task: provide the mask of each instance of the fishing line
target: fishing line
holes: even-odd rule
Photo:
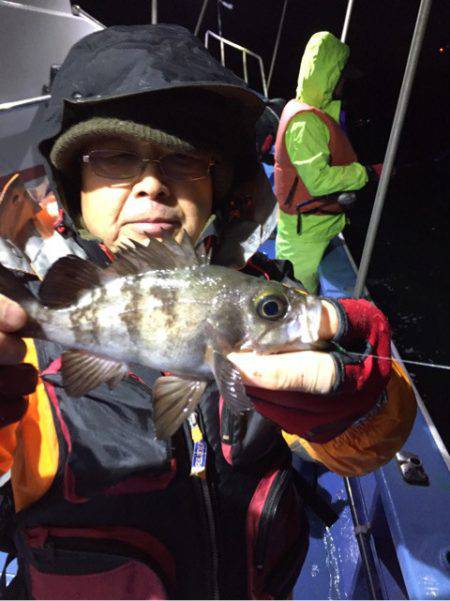
[[[385,357],[372,354],[365,354],[353,352],[346,352],[347,355],[352,356],[363,358],[371,357],[379,359],[401,362],[407,364],[445,370],[450,370],[450,365],[438,364],[417,361],[411,360],[406,360],[402,358],[400,361],[394,357]]]

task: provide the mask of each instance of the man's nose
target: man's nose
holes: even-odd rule
[[[133,186],[134,195],[138,197],[148,197],[152,199],[161,199],[170,195],[170,190],[161,173],[158,165],[152,162],[146,164],[145,169]]]

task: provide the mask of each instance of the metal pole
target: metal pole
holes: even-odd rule
[[[197,36],[200,30],[201,25],[203,21],[209,1],[210,0],[204,0],[202,6],[198,19],[195,29],[194,34],[195,35]]]
[[[223,43],[222,34],[222,23],[221,8],[221,4],[220,0],[217,0],[217,15],[218,29],[218,33],[220,37],[220,48],[221,62],[222,66],[225,66],[224,41]]]
[[[346,14],[342,32],[341,35],[341,41],[345,43],[347,36],[350,21],[353,8],[354,0],[349,0],[347,6]]]
[[[157,24],[158,20],[157,16],[158,8],[157,4],[158,0],[152,0],[151,11],[151,23],[153,24]]]
[[[278,49],[281,36],[281,33],[284,22],[286,11],[288,0],[285,0],[284,3],[281,16],[279,25],[275,44],[270,66],[269,73],[267,81],[267,87],[269,90],[271,81]]]
[[[387,191],[401,132],[407,108],[420,52],[431,6],[432,0],[421,0],[406,67],[387,147],[382,172],[378,186],[361,260],[354,292],[354,297],[359,299],[364,288],[365,283],[385,198]]]
[[[244,80],[248,85],[248,77],[247,58],[247,53],[245,52],[242,53],[243,65],[243,70]]]

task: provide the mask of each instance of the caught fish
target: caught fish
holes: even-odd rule
[[[158,378],[153,391],[155,429],[160,439],[172,435],[197,406],[209,381],[215,380],[221,395],[236,413],[252,408],[239,371],[225,356],[232,351],[252,351],[263,354],[316,348],[322,306],[318,299],[274,281],[263,281],[229,268],[210,264],[205,251],[196,251],[186,233],[181,243],[151,239],[148,246],[137,246],[122,253],[111,265],[104,269],[74,255],[63,257],[53,264],[40,286],[38,300],[6,267],[0,266],[0,292],[22,305],[28,316],[27,324],[19,335],[57,342],[68,348],[62,355],[62,374],[64,386],[70,395],[80,396],[102,383],[113,387],[128,374],[128,364],[134,362],[172,374]]]

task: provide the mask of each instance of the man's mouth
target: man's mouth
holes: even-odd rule
[[[166,235],[172,233],[179,228],[181,224],[178,220],[156,219],[149,220],[135,221],[127,224],[128,227],[138,233],[151,236]]]

